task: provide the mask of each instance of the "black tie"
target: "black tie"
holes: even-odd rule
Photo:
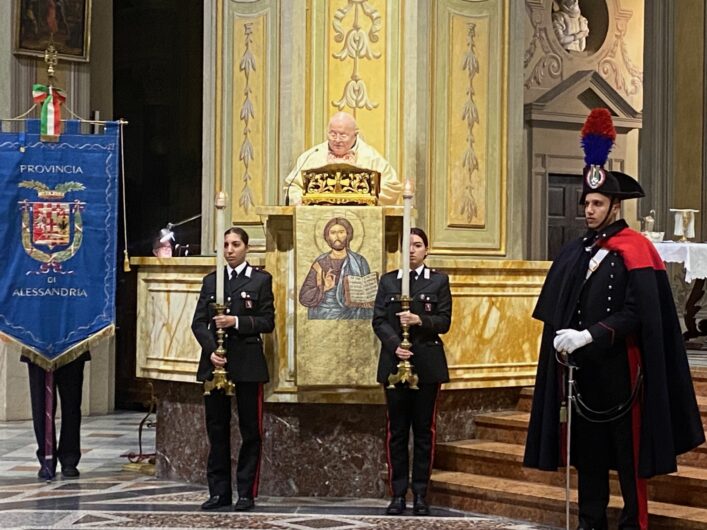
[[[410,270],[410,280],[411,282],[415,282],[417,279],[417,275],[416,271],[412,270],[411,272]]]

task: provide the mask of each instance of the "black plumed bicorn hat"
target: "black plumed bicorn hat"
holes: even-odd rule
[[[596,108],[591,111],[584,124],[581,134],[581,144],[585,154],[584,158],[586,165],[583,172],[583,187],[580,204],[584,203],[585,198],[588,193],[600,193],[606,196],[621,200],[644,197],[645,193],[639,183],[632,177],[622,172],[610,171],[604,168],[610,152],[615,142],[616,134],[610,111],[605,108]]]

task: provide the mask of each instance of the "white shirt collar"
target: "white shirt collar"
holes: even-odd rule
[[[230,280],[234,277],[233,272],[235,269],[235,275],[239,275],[244,269],[247,265],[247,261],[244,261],[234,269],[229,265],[227,263],[227,269],[229,277]]]

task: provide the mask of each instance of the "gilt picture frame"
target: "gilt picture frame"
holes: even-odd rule
[[[90,41],[91,0],[14,0],[14,54],[42,57],[50,43],[57,49],[59,60],[85,62],[89,62]]]

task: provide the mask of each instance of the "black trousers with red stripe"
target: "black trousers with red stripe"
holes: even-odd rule
[[[235,386],[235,396],[242,443],[238,455],[236,479],[238,497],[256,498],[257,494],[262,444],[262,421],[263,387],[262,383],[248,382],[237,382]],[[211,496],[232,497],[231,460],[231,447],[230,443],[231,423],[231,397],[227,397],[222,391],[218,390],[204,397],[206,425],[210,446],[207,464],[207,479]]]
[[[618,528],[622,530],[639,530],[646,527],[647,517],[646,481],[637,478],[634,456],[632,428],[632,417],[630,413],[617,420],[606,423],[592,423],[581,417],[576,417],[574,422],[572,451],[576,451],[573,460],[577,468],[578,480],[579,520],[581,528],[603,530],[608,528],[606,513],[610,497],[609,478],[609,468],[615,468],[618,474],[624,505],[619,521]]]
[[[52,464],[55,471],[57,458],[63,467],[76,467],[81,459],[80,441],[81,409],[83,380],[86,357],[82,356],[54,371],[54,383],[56,391],[53,399],[54,409],[51,418],[55,417],[57,402],[61,400],[61,410],[62,416],[58,448],[56,441],[56,433],[54,430],[54,445],[56,456]],[[33,424],[38,447],[36,454],[40,463],[44,463],[45,443],[45,383],[46,371],[35,364],[28,363]]]
[[[435,419],[436,405],[440,384],[419,384],[419,390],[412,390],[408,387],[399,385],[392,389],[385,389],[388,419],[387,438],[387,451],[389,482],[392,496],[399,497],[405,496],[410,484],[409,475],[409,453],[408,448],[410,431],[412,427],[413,436],[412,489],[414,494],[426,496],[434,457],[436,433],[436,424]]]

